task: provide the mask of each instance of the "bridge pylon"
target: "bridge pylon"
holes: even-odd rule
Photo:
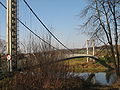
[[[6,31],[7,35],[6,40],[6,46],[7,48],[6,53],[9,55],[11,55],[11,60],[7,60],[8,62],[8,66],[7,64],[8,68],[8,71],[12,72],[13,71],[17,68],[17,0],[7,0],[7,26]]]
[[[87,52],[86,53],[88,56],[89,52],[89,42],[92,41],[92,49],[93,53],[92,53],[94,57],[95,53],[95,40],[93,39],[91,40],[87,40],[86,43],[86,50]],[[89,62],[89,58],[87,56],[87,62]]]

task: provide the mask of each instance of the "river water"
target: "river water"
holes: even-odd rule
[[[75,77],[79,77],[85,80],[87,80],[87,79],[89,76],[94,74],[93,79],[92,77],[91,81],[93,84],[104,85],[110,85],[114,84],[117,80],[117,76],[115,72],[94,72],[96,73],[86,72],[79,73],[73,72],[69,72],[68,74],[68,78],[70,76]],[[41,75],[41,73],[30,72],[29,74],[36,75],[36,74]],[[21,72],[19,73],[28,74],[28,72],[27,72]],[[60,76],[59,73],[58,76]]]
[[[94,76],[91,81],[93,84],[106,85],[111,85],[117,81],[117,76],[115,72],[102,72],[92,73],[88,72],[84,72],[82,73],[69,73],[73,76],[76,77],[80,77],[86,80],[91,74],[94,74]]]

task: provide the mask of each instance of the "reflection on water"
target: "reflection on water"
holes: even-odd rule
[[[94,84],[106,85],[110,85],[116,82],[117,78],[117,76],[115,72],[96,72],[98,73],[94,73],[96,75],[92,78],[91,82]],[[86,80],[90,75],[91,73],[87,72],[83,72],[85,73],[69,73],[71,74],[75,77],[81,77]],[[93,73],[92,73],[92,74],[93,74]]]

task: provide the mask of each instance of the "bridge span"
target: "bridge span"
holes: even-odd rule
[[[78,58],[76,57],[80,58],[83,58],[88,57],[93,59],[98,60],[98,57],[93,55],[87,54],[65,54],[66,59],[67,58],[71,58],[75,57]]]
[[[109,69],[114,69],[109,65],[105,62],[106,61],[101,60],[96,56],[91,55],[87,54],[66,54],[66,58],[62,58],[64,59],[57,60],[53,62],[49,62],[48,64],[59,63],[57,62],[67,61],[72,59],[75,60],[77,58],[84,58],[88,57],[92,59],[93,59],[98,62],[105,67]],[[89,63],[89,62],[88,61],[88,63]]]
[[[75,60],[76,58],[86,58],[87,57],[94,59],[95,61],[99,62],[102,65],[105,67],[109,69],[114,69],[109,65],[105,61],[101,60],[97,57],[92,55],[80,54],[78,55],[78,54],[75,54],[73,55],[71,54],[71,55],[66,54],[67,57],[66,58],[65,57],[63,59],[59,59],[59,60],[52,61],[45,63],[43,65],[46,65],[47,66],[47,65],[55,64],[55,63],[63,62],[63,61],[68,61],[72,59]],[[30,66],[30,67],[25,68],[23,70],[25,70],[25,69],[34,69],[40,67],[41,64],[35,65],[35,66]],[[80,56],[79,55],[80,55]],[[88,62],[89,63],[89,62]]]

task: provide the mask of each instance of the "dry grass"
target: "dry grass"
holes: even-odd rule
[[[65,89],[69,90],[73,88],[77,88],[82,89],[84,88],[85,89],[88,84],[85,83],[87,82],[83,82],[85,81],[79,78],[71,78],[73,77],[65,78],[60,78],[60,77],[58,78],[57,76],[49,74],[50,75],[47,75],[43,76],[45,75],[35,74],[33,76],[33,73],[30,74],[30,72],[25,73],[27,74],[23,73],[17,73],[14,77],[14,78],[11,83],[12,87],[10,87],[16,90],[41,90],[45,89],[49,90],[50,89],[55,90],[60,89],[65,90],[63,89],[67,90]]]
[[[69,61],[65,61],[68,62],[69,70],[71,72],[93,72],[104,71],[108,69],[103,66],[99,64],[96,64],[96,62],[91,61],[87,63],[86,60],[86,58],[82,59],[74,59],[73,61],[73,59]]]

